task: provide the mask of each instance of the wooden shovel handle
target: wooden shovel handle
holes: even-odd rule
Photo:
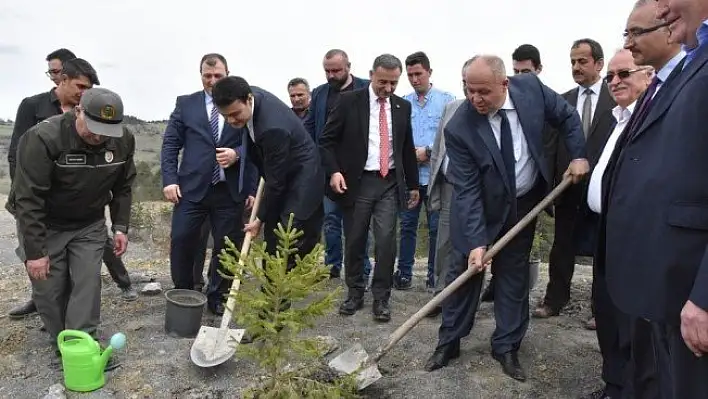
[[[232,316],[233,307],[235,306],[235,299],[233,294],[238,291],[240,285],[240,281],[238,278],[234,278],[231,285],[227,302],[221,322],[221,329],[227,329]],[[254,222],[256,218],[264,190],[264,180],[262,177],[259,182],[255,199],[251,212],[249,223]],[[249,251],[253,236],[250,232],[246,232],[240,253],[244,257]],[[243,257],[240,257],[239,264],[242,268],[244,264]]]
[[[376,363],[415,326],[428,314],[475,274],[473,270],[468,269],[438,294],[391,334],[388,342],[381,348],[377,352],[373,359]],[[487,263],[523,229],[537,217],[540,212],[546,208],[568,187],[572,184],[572,178],[567,175],[560,184],[514,226],[495,243],[492,246],[486,253],[484,257],[483,263]]]

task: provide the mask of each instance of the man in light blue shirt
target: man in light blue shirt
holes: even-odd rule
[[[414,262],[420,211],[423,203],[427,204],[428,192],[427,187],[430,171],[430,157],[434,140],[438,126],[446,104],[455,100],[455,96],[447,92],[434,88],[430,82],[432,72],[429,59],[424,52],[415,52],[407,57],[405,62],[408,79],[415,91],[403,97],[412,104],[412,122],[414,141],[419,168],[420,193],[421,199],[415,208],[401,212],[400,219],[400,244],[397,270],[394,277],[394,287],[400,290],[406,290],[412,288],[412,271]],[[426,211],[429,233],[428,266],[426,286],[430,288],[434,288],[434,264],[438,219],[438,212],[431,212],[426,205]]]

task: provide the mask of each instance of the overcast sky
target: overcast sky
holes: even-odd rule
[[[599,0],[591,2],[552,0],[497,0],[485,2],[458,0],[423,0],[287,1],[283,0],[237,1],[216,0],[208,1],[143,0],[58,2],[54,0],[0,1],[0,118],[14,118],[21,98],[51,89],[52,84],[43,73],[48,69],[44,57],[55,48],[67,47],[96,67],[102,85],[122,95],[126,113],[148,120],[169,118],[176,96],[201,89],[198,67],[201,56],[208,52],[220,52],[228,59],[231,74],[242,76],[250,83],[269,90],[288,103],[286,85],[290,78],[300,76],[308,79],[313,87],[325,82],[321,63],[324,53],[330,48],[341,48],[349,53],[354,75],[367,76],[374,58],[381,53],[391,53],[403,60],[410,53],[421,50],[428,54],[434,71],[432,79],[437,87],[461,96],[460,72],[461,64],[475,53],[493,53],[503,57],[511,75],[511,53],[519,44],[532,43],[540,49],[544,69],[541,78],[556,91],[563,92],[573,87],[569,59],[570,45],[574,39],[589,37],[601,42],[608,58],[621,46],[625,20],[635,0]],[[412,89],[403,75],[396,94],[404,95]]]

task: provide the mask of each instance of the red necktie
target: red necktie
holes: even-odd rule
[[[382,177],[386,177],[389,170],[389,137],[388,126],[385,107],[386,102],[386,98],[377,98],[380,105],[379,118],[380,147],[380,173]]]

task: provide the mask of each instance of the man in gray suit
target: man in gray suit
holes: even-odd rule
[[[433,212],[439,212],[439,216],[434,268],[435,272],[434,292],[436,296],[444,288],[450,254],[452,253],[449,224],[450,220],[450,204],[452,192],[452,184],[446,179],[445,174],[448,161],[443,131],[445,126],[455,113],[456,109],[466,100],[463,98],[449,103],[445,106],[435,138],[430,161],[431,170],[429,184],[429,202],[426,206]],[[427,317],[435,317],[441,313],[443,307],[439,306],[429,313]],[[471,60],[467,60],[462,67],[463,92],[466,98],[466,91],[464,83],[464,71]]]

